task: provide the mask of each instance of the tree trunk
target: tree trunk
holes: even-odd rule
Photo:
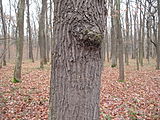
[[[4,52],[6,50],[7,46],[7,29],[4,17],[3,9],[2,0],[0,0],[0,5],[1,17],[3,30],[4,42]],[[5,54],[3,56],[3,65],[6,66],[6,51]]]
[[[115,17],[114,17],[116,13],[113,11],[115,11],[114,4],[114,0],[111,0],[111,67],[116,67],[117,65],[117,48],[116,50],[117,46],[116,48],[117,44],[117,43],[116,39],[117,41],[115,32],[116,31],[116,27],[115,23],[116,25]]]
[[[29,45],[29,59],[33,60],[31,61],[34,62],[33,53],[33,49],[32,45],[33,47],[32,42],[32,36],[31,31],[30,18],[30,8],[29,1],[31,0],[26,0],[27,6],[27,17],[28,31]]]
[[[127,0],[126,5],[126,36],[125,49],[125,61],[126,65],[129,65],[129,53],[128,55],[129,49],[129,15],[128,17],[129,9],[129,2],[131,1]]]
[[[158,69],[159,71],[160,67],[160,1],[158,0],[157,0],[158,6],[158,34],[157,47],[156,51],[157,55],[157,65],[156,69]]]
[[[52,54],[52,67],[51,78],[50,101],[50,109],[49,120],[99,120],[99,108],[100,86],[100,82],[103,60],[102,51],[101,51],[103,43],[104,31],[105,26],[104,21],[106,20],[104,10],[105,0],[99,0],[101,1],[93,0],[71,0],[73,1],[63,0],[64,1],[54,0],[54,22],[55,20],[54,29],[54,41],[55,39],[54,48]]]
[[[139,62],[142,67],[143,65],[143,47],[142,43],[143,45],[142,41],[143,43],[142,38],[142,23],[143,25],[142,20],[142,10],[141,12],[142,7],[142,3],[140,3],[140,8],[139,13],[140,11],[140,17],[139,15],[140,19],[140,23],[139,32],[139,37],[138,35],[139,39]]]
[[[38,37],[39,41],[38,39],[39,43],[40,51],[40,68],[43,68],[45,63],[46,63],[46,51],[45,47],[46,49],[45,34],[45,16],[47,4],[47,0],[42,0],[42,8],[40,16],[39,25],[39,30]]]
[[[8,36],[9,37],[8,42],[8,59],[9,61],[11,57],[10,46],[11,36],[12,38],[11,33],[11,19],[10,20],[9,18],[9,22],[8,33],[9,33]],[[9,4],[10,10],[9,8],[10,11],[10,15],[9,13],[10,18],[11,18],[12,14],[11,5],[11,0],[9,0]]]
[[[133,41],[134,45],[134,49],[133,47],[135,56],[136,59],[136,56],[137,52],[136,54],[137,49],[136,51],[137,47],[137,22],[136,24],[137,20],[137,14],[135,13],[134,17],[133,15],[134,25],[134,43]]]
[[[25,4],[25,0],[19,0],[18,5],[18,9],[17,22],[17,26],[18,34],[16,46],[16,62],[14,72],[14,79],[17,80],[21,80],[21,69],[22,63],[23,53],[23,49],[24,33],[24,16]]]
[[[144,47],[145,33],[145,23],[146,17],[146,13],[147,5],[146,7],[147,3],[146,5],[147,1],[145,1],[144,5],[144,9],[143,13],[144,11],[143,15],[142,28],[142,47],[141,45],[142,49],[142,60],[144,57]]]
[[[124,65],[123,50],[123,44],[122,33],[121,28],[120,13],[120,0],[116,0],[116,9],[118,12],[118,17],[116,17],[117,31],[117,38],[119,45],[119,80],[122,80],[123,82],[124,78]]]
[[[148,59],[148,64],[150,60],[150,55],[151,51],[150,53],[151,45],[152,38],[151,35],[151,22],[150,17],[152,16],[148,15],[147,18],[146,22],[147,34],[147,45],[146,52],[147,50],[146,57],[147,61]],[[148,13],[152,12],[151,11],[151,7],[149,4],[148,9]]]
[[[46,58],[47,58],[47,61],[46,62],[49,62],[49,55],[50,55],[50,36],[49,36],[49,29],[51,29],[49,28],[49,22],[48,22],[48,12],[46,12]],[[48,9],[46,11],[48,11]],[[51,27],[51,26],[50,27]]]
[[[131,32],[133,32],[133,24],[132,26],[133,22],[132,24],[133,19],[132,16],[133,12],[132,14],[131,9],[129,9],[130,13],[130,24],[131,22],[130,26],[131,30],[130,28],[130,35],[131,41],[131,45],[132,57],[130,58],[135,59],[135,50],[134,52],[135,43],[134,45],[135,40],[133,39],[133,35],[135,35]]]

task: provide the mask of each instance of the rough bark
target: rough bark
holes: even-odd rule
[[[50,102],[50,109],[49,120],[99,120],[99,106],[100,86],[100,82],[102,66],[103,61],[102,50],[104,31],[105,26],[104,23],[105,17],[104,0],[55,0],[54,3],[54,42],[54,46],[52,54],[52,66],[51,79]]]
[[[23,53],[23,49],[24,33],[24,16],[25,4],[25,0],[19,0],[18,5],[18,9],[17,22],[17,26],[18,34],[16,44],[16,60],[14,72],[14,79],[19,80],[21,80],[21,71],[22,63]]]

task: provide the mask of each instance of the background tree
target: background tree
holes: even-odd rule
[[[120,0],[116,0],[116,9],[118,13],[116,19],[117,29],[116,33],[117,31],[117,38],[119,45],[119,56],[118,54],[119,58],[119,80],[122,80],[123,82],[124,78],[124,65],[123,50],[123,43],[122,34],[121,27],[120,12]]]
[[[25,4],[25,0],[19,0],[18,4],[18,8],[17,21],[17,26],[18,34],[16,44],[16,49],[17,47],[16,52],[16,60],[14,72],[14,78],[13,82],[15,82],[21,80],[21,71],[22,63],[23,53],[23,49],[24,33],[24,16]]]
[[[125,19],[126,25],[126,37],[125,41],[126,39],[125,44],[125,61],[126,65],[129,65],[129,45],[130,41],[129,32],[129,4],[130,0],[127,0],[126,3],[126,15]]]
[[[158,36],[157,49],[157,69],[160,69],[160,1],[158,0],[157,1],[158,15]]]
[[[43,68],[44,67],[44,63],[46,63],[47,62],[46,57],[46,48],[45,33],[46,33],[45,28],[45,16],[46,18],[45,14],[46,16],[47,4],[47,0],[42,0],[42,6],[39,22],[39,31],[38,36],[40,51],[40,68]]]
[[[116,48],[117,44],[117,41],[115,31],[116,31],[116,27],[115,16],[116,16],[115,9],[115,4],[114,0],[111,0],[111,63],[112,61],[111,65],[112,67],[116,67],[117,65],[117,46]]]
[[[27,6],[27,21],[28,29],[27,33],[28,31],[29,45],[29,59],[33,60],[31,61],[34,62],[33,52],[33,48],[32,45],[33,47],[32,42],[33,44],[32,39],[31,29],[30,20],[30,3],[29,5],[30,1],[29,3],[30,0],[26,0]]]
[[[0,0],[0,5],[1,17],[3,29],[4,43],[4,48],[3,53],[4,51],[3,58],[3,65],[6,66],[6,56],[7,42],[7,30],[5,21],[3,9],[2,0]]]

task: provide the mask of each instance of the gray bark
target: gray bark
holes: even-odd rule
[[[113,11],[115,11],[114,0],[111,0],[111,60],[112,64],[111,62],[112,65],[110,66],[115,67],[117,66],[117,48],[116,50],[117,46],[116,48],[117,44],[117,41],[115,40],[117,40],[116,37],[115,30],[116,32],[116,25],[114,24],[116,24],[114,15],[117,14]]]
[[[40,68],[43,68],[45,63],[46,63],[47,59],[46,61],[46,48],[45,33],[45,16],[46,18],[45,13],[46,15],[47,0],[42,0],[42,8],[39,21],[39,29],[38,38],[40,50]]]
[[[129,53],[128,55],[129,49],[129,15],[128,17],[129,11],[129,2],[131,1],[127,0],[126,5],[126,36],[125,49],[125,61],[126,65],[129,65]]]
[[[104,0],[96,1],[98,0],[74,0],[70,1],[66,0],[55,0],[54,3],[54,39],[54,46],[52,54],[52,70],[51,74],[50,103],[50,109],[49,120],[99,120],[99,107],[100,85],[100,81],[103,61],[102,50],[103,41],[105,24],[104,23],[105,17]]]
[[[121,26],[120,13],[120,0],[116,0],[116,10],[119,11],[118,13],[118,17],[116,17],[117,31],[117,38],[119,45],[119,80],[124,80],[124,65],[123,50],[123,42],[122,35]]]
[[[157,0],[158,6],[158,34],[157,47],[156,51],[157,53],[157,67],[155,68],[160,69],[160,1],[158,0]]]
[[[0,0],[0,5],[1,17],[3,30],[4,42],[4,50],[6,50],[7,46],[7,29],[4,16],[3,9],[2,0]],[[2,62],[5,67],[6,65],[6,52],[3,56],[3,62]]]
[[[24,33],[24,16],[25,4],[25,0],[19,0],[18,4],[18,8],[17,23],[17,27],[18,33],[16,47],[16,62],[14,72],[14,79],[19,80],[21,80],[21,71],[22,63],[23,53],[23,49]]]
[[[139,36],[138,40],[139,38],[139,62],[142,67],[143,65],[143,47],[142,43],[143,45],[142,36],[142,23],[143,25],[142,18],[142,12],[141,11],[142,5],[141,1],[140,4],[140,11],[139,9],[140,15],[139,14],[140,21],[140,25],[138,33],[139,32],[138,38]]]
[[[30,1],[31,0],[26,0],[27,6],[27,17],[28,31],[29,45],[29,59],[33,60],[31,61],[34,62],[33,53],[33,48],[32,45],[33,47],[32,42],[32,36],[31,31],[30,18],[30,3],[29,5]]]

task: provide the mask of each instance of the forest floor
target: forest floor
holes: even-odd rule
[[[125,81],[118,81],[118,68],[111,68],[107,62],[102,73],[101,89],[100,114],[101,120],[160,120],[160,71],[154,69],[154,64],[145,63],[144,67],[137,71],[133,61],[131,62],[133,63],[125,68],[125,77],[126,77]],[[50,65],[45,66],[44,70],[39,69],[39,62],[32,63],[28,61],[23,62],[22,78],[22,82],[16,84],[11,82],[13,78],[13,74],[14,64],[9,64],[1,69],[0,70],[0,120],[47,120],[48,116],[49,78],[50,80]]]

